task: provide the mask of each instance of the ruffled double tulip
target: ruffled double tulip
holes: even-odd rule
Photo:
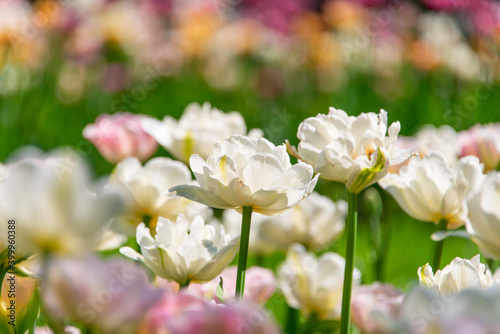
[[[500,163],[500,123],[493,123],[495,124],[476,125],[465,131],[460,132],[458,136],[460,148],[459,153],[460,156],[473,155],[478,157],[485,167],[485,171],[488,172],[497,169]]]
[[[42,288],[42,298],[47,311],[53,319],[61,320],[68,319],[99,328],[102,333],[133,333],[144,317],[149,308],[161,299],[162,295],[160,291],[154,288],[149,284],[146,272],[138,266],[124,259],[115,258],[103,260],[90,256],[75,258],[51,258],[47,265],[47,270]]]
[[[427,264],[418,269],[418,274],[421,285],[433,289],[441,295],[453,295],[465,289],[485,289],[495,284],[491,272],[485,265],[480,263],[480,255],[478,254],[470,260],[464,259],[457,257],[448,265],[434,274],[431,267]]]
[[[100,240],[113,216],[120,212],[123,204],[122,196],[112,188],[103,189],[98,185],[91,183],[90,176],[85,164],[77,154],[70,150],[60,150],[44,156],[38,152],[25,152],[23,160],[8,165],[8,175],[0,184],[0,218],[6,225],[9,219],[14,221],[16,233],[16,255],[20,257],[35,253],[74,253],[83,252],[93,249]]]
[[[156,150],[158,145],[153,137],[145,132],[141,124],[141,120],[144,116],[123,112],[110,115],[106,114],[100,115],[96,120],[95,124],[90,124],[85,127],[83,131],[83,136],[93,144],[104,158],[111,163],[116,163],[128,157],[136,157],[142,161],[147,160]]]
[[[190,160],[190,165],[193,172],[200,185],[181,185],[169,189],[179,195],[215,208],[220,208],[224,209],[233,208],[241,211],[241,207],[252,207],[254,212],[270,215],[282,212],[297,204],[311,193],[317,181],[317,176],[313,178],[313,168],[305,163],[299,163],[292,165],[284,145],[276,146],[264,138],[255,139],[238,135],[234,135],[220,144],[216,144],[213,148],[213,153],[205,160],[197,154],[193,155]]]
[[[468,214],[468,218],[466,222],[466,228],[472,239],[479,247],[482,253],[488,257],[500,260],[500,173],[494,172],[487,177],[479,187],[477,192],[473,194],[467,202]]]
[[[123,192],[125,199],[125,205],[124,212],[115,218],[113,227],[118,231],[130,235],[134,235],[138,224],[144,222],[153,229],[159,217],[175,220],[178,214],[182,214],[191,219],[198,214],[207,219],[212,216],[212,210],[204,205],[189,200],[185,198],[168,193],[168,189],[176,185],[185,184],[194,184],[188,167],[181,162],[160,157],[149,160],[143,167],[137,158],[127,158],[118,164],[110,177],[110,185],[118,186]]]
[[[335,203],[329,198],[314,192],[291,209],[283,213],[272,216],[265,216],[255,213],[252,218],[252,229],[250,237],[250,252],[264,254],[279,250],[287,250],[292,244],[297,243],[304,245],[307,249],[314,250],[328,247],[332,242],[340,237],[344,231],[345,219],[347,212],[347,203],[341,199]],[[231,235],[238,235],[241,222],[241,215],[232,210],[224,212],[224,223]]]
[[[228,266],[233,259],[237,251],[239,238],[232,238],[225,231],[223,226],[206,225],[204,219],[200,216],[195,216],[191,222],[180,214],[175,221],[159,217],[155,237],[151,236],[150,230],[142,222],[137,228],[136,238],[141,250],[141,255],[129,247],[120,248],[121,253],[131,258],[142,262],[160,277],[175,281],[182,285],[186,285],[190,282],[206,282],[213,279],[222,272],[224,268]]]
[[[315,257],[313,253],[308,253],[302,245],[296,244],[289,249],[286,260],[278,269],[278,286],[284,295],[287,302],[291,307],[301,310],[306,316],[314,313],[321,319],[326,319],[339,320],[341,313],[342,294],[343,286],[345,261],[343,257],[335,253],[325,253],[318,258]],[[361,275],[359,271],[355,268],[353,276],[355,283],[359,283]]]
[[[363,113],[358,116],[348,116],[346,112],[339,109],[331,108],[327,115],[321,114],[307,119],[299,125],[297,136],[300,141],[295,153],[299,159],[312,165],[317,173],[324,179],[345,183],[348,190],[352,193],[358,193],[367,187],[381,179],[386,175],[391,164],[398,162],[396,158],[397,136],[400,130],[399,122],[392,123],[388,129],[387,114],[383,109],[378,115],[374,113]]]
[[[442,154],[435,152],[427,155],[421,159],[417,156],[411,158],[408,165],[401,168],[398,174],[389,174],[378,183],[382,188],[389,192],[403,210],[412,217],[421,221],[437,223],[441,220],[446,220],[448,228],[457,228],[463,225],[467,216],[465,201],[478,186],[484,178],[482,166],[477,158],[470,156],[460,159],[454,167],[450,167]]]
[[[145,119],[141,122],[144,128],[161,145],[176,158],[188,164],[191,154],[197,154],[205,159],[211,154],[214,144],[221,143],[226,139],[235,134],[246,135],[247,131],[244,119],[240,113],[236,112],[225,113],[213,107],[206,101],[202,106],[197,103],[192,103],[187,106],[179,120],[174,119],[170,116],[166,116],[162,121],[150,118]],[[263,136],[260,131],[256,136]]]

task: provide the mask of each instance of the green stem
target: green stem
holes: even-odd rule
[[[293,334],[297,333],[297,329],[299,324],[300,315],[298,310],[289,306],[288,305],[287,321],[285,331],[285,333],[292,334]]]
[[[191,281],[190,279],[187,279],[185,283],[183,284],[179,284],[180,286],[179,291],[179,293],[181,289],[187,289]]]
[[[440,266],[443,248],[445,239],[444,239],[437,242],[436,241],[432,268],[434,272],[435,272],[440,269]],[[437,231],[445,231],[447,228],[447,220],[443,219],[439,222]]]
[[[490,268],[490,271],[494,272],[495,268],[494,267],[494,260],[491,258],[486,258],[486,265],[487,263],[489,270]]]
[[[350,330],[351,299],[352,283],[352,279],[354,267],[355,250],[356,246],[357,222],[357,194],[348,192],[348,206],[347,229],[347,241],[346,260],[344,276],[342,302],[340,329],[340,334],[348,334]]]
[[[238,262],[237,274],[236,289],[235,294],[237,299],[243,300],[244,289],[245,283],[245,278],[247,263],[249,241],[251,221],[251,217],[253,208],[249,206],[243,206],[242,223],[240,242],[240,246]]]

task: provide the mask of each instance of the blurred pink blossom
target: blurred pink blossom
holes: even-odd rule
[[[145,132],[141,125],[142,116],[124,112],[120,112],[111,115],[107,114],[101,114],[96,120],[95,124],[88,124],[83,131],[83,135],[87,140],[91,141],[104,158],[111,163],[115,163],[131,156],[136,157],[143,161],[147,160],[156,150],[158,145],[154,138]]]
[[[248,268],[246,273],[245,288],[244,293],[245,301],[252,301],[261,305],[266,303],[276,290],[276,279],[272,270],[256,266]],[[234,293],[236,285],[237,266],[232,266],[225,269],[220,276],[223,278],[224,302],[231,302],[235,300]],[[215,295],[216,289],[220,281],[219,276],[213,280],[205,284],[191,284],[188,289],[189,292],[199,296],[214,300],[217,304],[221,302]]]
[[[263,23],[267,26],[283,33],[288,33],[294,20],[297,16],[311,7],[313,1],[307,0],[242,0],[242,8],[244,15],[251,17]]]
[[[153,307],[148,313],[139,331],[139,334],[159,334],[163,333],[176,334],[195,334],[199,333],[210,334],[238,334],[242,333],[249,334],[274,334],[280,332],[274,323],[262,308],[251,302],[239,303],[230,303],[226,305],[214,305],[199,297],[182,290],[179,294],[165,294],[162,300]]]
[[[461,157],[469,155],[477,156],[484,165],[486,172],[496,169],[500,162],[500,123],[491,123],[493,124],[480,125],[478,124],[465,131],[461,131],[458,136],[459,144],[459,156]]]
[[[401,291],[388,284],[382,284],[377,282],[370,285],[360,287],[353,291],[352,302],[351,306],[352,310],[352,319],[355,324],[362,332],[367,334],[372,333],[385,333],[390,331],[391,323],[394,323],[400,314],[404,297]]]
[[[113,258],[105,260],[101,260],[93,256],[72,258],[51,258],[44,276],[44,284],[41,291],[45,307],[53,319],[69,319],[98,327],[102,333],[125,333],[132,332],[141,322],[148,309],[157,303],[162,296],[162,292],[149,284],[146,272],[139,266],[121,258]]]

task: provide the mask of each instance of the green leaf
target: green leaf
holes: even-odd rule
[[[40,293],[38,288],[36,288],[32,296],[25,306],[21,309],[17,315],[16,322],[16,334],[24,334],[29,328],[33,327],[33,325],[36,321],[39,315],[40,307]]]
[[[220,275],[220,281],[218,285],[217,284],[216,292],[216,296],[224,305],[225,303],[224,298],[223,281],[222,277]]]
[[[9,324],[10,319],[5,317],[3,313],[0,313],[0,333],[10,334],[14,334],[14,327]]]

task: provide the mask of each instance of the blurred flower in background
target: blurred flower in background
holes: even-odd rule
[[[179,122],[170,116],[167,116],[161,121],[148,118],[142,121],[143,128],[151,135],[169,152],[176,158],[188,164],[192,154],[197,154],[205,160],[212,152],[214,144],[221,143],[226,139],[235,134],[247,135],[247,131],[244,119],[241,114],[237,112],[225,113],[213,107],[206,101],[202,106],[197,103],[192,103],[186,107]],[[251,131],[250,136],[262,137],[262,131],[257,133]]]
[[[335,253],[324,253],[318,259],[313,253],[309,253],[302,245],[296,244],[289,248],[286,260],[278,269],[278,285],[288,304],[292,307],[300,310],[306,317],[314,313],[319,319],[327,319],[340,320],[345,261],[345,259],[341,256]],[[359,283],[361,276],[360,270],[354,269],[353,277],[353,281],[355,285]]]
[[[93,256],[85,256],[74,258],[64,258],[54,257],[49,260],[44,278],[44,285],[42,289],[42,297],[45,305],[51,317],[58,320],[66,318],[97,327],[104,333],[133,333],[144,317],[149,308],[161,299],[162,293],[149,284],[147,274],[138,266],[124,259],[114,258],[103,260]]]
[[[497,204],[500,203],[500,173],[496,172],[492,172],[485,179],[474,194],[470,198],[467,202],[468,216],[466,222],[466,228],[472,239],[479,247],[482,253],[487,257],[495,259],[500,259],[500,206]]]
[[[325,248],[340,237],[344,231],[345,219],[347,212],[347,203],[342,200],[335,202],[329,198],[314,192],[290,210],[274,216],[264,216],[257,213],[253,214],[252,220],[249,249],[251,253],[268,254],[278,250],[285,251],[294,243],[300,243],[310,250],[320,250]],[[231,235],[239,235],[241,227],[241,215],[232,210],[226,210],[223,216],[224,223]]]
[[[234,302],[235,298],[234,291],[235,291],[237,274],[237,266],[229,266],[220,275],[208,283],[202,284],[190,284],[187,291],[200,296],[206,299],[215,301],[216,303],[229,302]],[[276,290],[276,279],[272,270],[257,266],[253,266],[246,269],[245,288],[244,293],[245,297],[245,301],[251,301],[263,305],[269,300]],[[223,300],[220,300],[216,295],[216,289],[220,282],[220,278],[222,278]]]
[[[116,113],[112,115],[102,114],[96,119],[96,123],[87,125],[83,131],[83,136],[94,144],[103,157],[111,163],[116,163],[128,157],[136,157],[142,161],[147,160],[157,150],[157,144],[152,136],[144,131],[141,125],[141,120],[144,116],[127,113]]]
[[[465,131],[461,131],[458,135],[459,145],[460,145],[459,152],[459,156],[473,155],[478,157],[480,161],[484,164],[485,172],[496,170],[500,163],[500,123],[492,123],[490,124],[480,125],[478,124]]]
[[[9,219],[16,219],[16,255],[20,257],[36,253],[48,254],[53,253],[80,253],[93,249],[109,226],[111,218],[122,210],[123,199],[119,192],[112,188],[103,189],[103,185],[91,182],[87,165],[76,152],[68,149],[55,150],[48,154],[35,150],[26,149],[18,153],[17,158],[7,165],[7,176],[0,184],[0,214],[5,222]]]
[[[370,285],[364,285],[360,286],[353,291],[352,302],[352,318],[353,322],[362,332],[367,334],[384,333],[391,333],[397,325],[396,323],[401,314],[404,297],[403,293],[390,284],[384,284],[376,282]]]
[[[212,210],[206,206],[175,195],[167,192],[171,187],[182,184],[191,184],[195,183],[187,166],[181,162],[161,157],[150,159],[143,167],[137,158],[128,158],[117,164],[109,179],[109,185],[121,190],[125,198],[125,207],[121,215],[116,216],[113,222],[113,228],[118,232],[134,236],[138,224],[143,222],[154,231],[159,217],[175,220],[180,213],[190,219],[197,215],[201,215],[208,220],[212,215]]]

